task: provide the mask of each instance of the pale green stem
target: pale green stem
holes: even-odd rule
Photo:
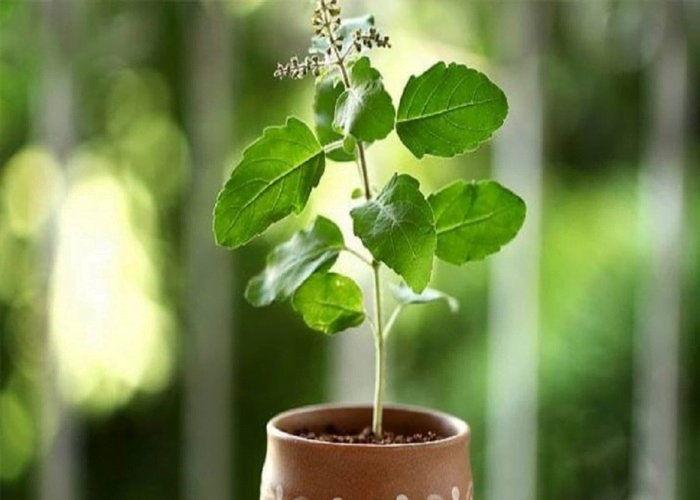
[[[373,269],[374,273],[375,303],[375,320],[376,324],[375,335],[376,356],[375,363],[375,386],[374,405],[372,429],[376,435],[382,435],[383,406],[386,381],[386,364],[385,341],[383,330],[381,291],[380,264],[378,261],[374,261]]]
[[[370,185],[364,146],[362,142],[358,140],[357,145],[358,156],[362,180],[363,180],[364,194],[367,201],[371,201],[372,197],[371,189]]]
[[[323,147],[324,153],[328,154],[329,153],[343,148],[343,144],[344,142],[343,140],[339,140],[330,143],[324,146]]]
[[[380,262],[373,260],[372,265],[374,277],[375,317],[375,326],[374,331],[376,351],[375,391],[372,429],[375,434],[381,435],[386,372],[386,356],[384,346],[381,291]],[[358,163],[365,197],[368,202],[372,200],[372,194],[370,185],[364,146],[362,142],[357,142]],[[335,54],[337,62],[341,72],[344,85],[346,89],[350,89],[351,84],[343,56],[335,46],[335,40],[328,17],[324,13],[326,24],[326,29],[330,45]]]
[[[383,336],[385,341],[388,339],[394,325],[400,314],[404,310],[404,305],[399,305],[393,310],[392,314],[384,327],[383,332]]]
[[[371,267],[373,266],[373,262],[367,258],[359,252],[353,249],[346,246],[342,249],[354,256],[361,261]]]

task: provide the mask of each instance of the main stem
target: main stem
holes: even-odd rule
[[[383,410],[384,395],[386,382],[386,361],[384,327],[383,317],[381,275],[380,271],[381,263],[374,258],[372,265],[374,278],[375,322],[374,334],[375,338],[375,386],[372,429],[375,435],[381,436],[382,432]],[[357,153],[360,173],[364,188],[365,199],[369,202],[372,198],[365,152],[363,142],[357,141]]]
[[[375,385],[372,430],[379,437],[382,433],[383,407],[386,380],[386,361],[384,327],[383,317],[381,275],[380,271],[381,263],[374,258],[372,265],[374,278],[375,322],[374,334],[375,338]],[[357,153],[360,173],[364,188],[365,199],[369,202],[372,198],[365,152],[363,142],[357,141]],[[349,88],[349,81],[345,87]]]
[[[386,360],[385,345],[385,340],[383,332],[382,304],[381,295],[380,263],[376,259],[373,263],[375,302],[375,316],[376,320],[375,339],[375,388],[372,429],[375,435],[382,435],[383,406],[385,387]]]
[[[380,262],[374,259],[372,265],[374,281],[375,315],[375,327],[374,331],[375,341],[375,386],[372,429],[376,436],[382,434],[383,406],[386,374],[386,363],[385,344],[382,307]],[[336,58],[337,64],[340,70],[345,88],[350,90],[351,84],[343,56],[336,47],[336,41],[330,21],[324,10],[325,26],[329,42]],[[364,195],[367,202],[371,201],[372,197],[364,145],[359,139],[356,148],[360,175],[363,185]]]

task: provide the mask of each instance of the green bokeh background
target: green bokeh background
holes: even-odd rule
[[[85,500],[182,499],[185,328],[184,250],[187,187],[194,176],[188,120],[192,18],[212,2],[168,2],[95,1],[76,3],[70,65],[76,91],[73,146],[71,174],[61,178],[49,153],[35,138],[42,68],[52,56],[42,36],[41,3],[4,0],[0,5],[0,491],[6,500],[36,499],[40,447],[40,373],[44,366],[42,326],[48,314],[43,252],[53,244],[42,231],[54,191],[79,179],[106,178],[121,186],[133,247],[144,269],[145,294],[164,317],[162,353],[153,355],[169,368],[159,384],[132,387],[120,397],[85,396],[74,406],[83,431],[79,442]],[[630,495],[633,442],[636,306],[645,268],[638,233],[640,171],[650,132],[649,87],[660,19],[653,3],[604,1],[592,2],[537,2],[529,8],[538,9],[544,145],[540,294],[538,500],[619,499]],[[292,407],[331,400],[331,342],[308,331],[287,303],[256,311],[241,298],[246,281],[261,268],[269,247],[300,224],[292,219],[236,254],[231,281],[235,317],[233,346],[232,443],[235,460],[231,475],[236,499],[257,499],[265,441],[264,424],[275,413]],[[440,263],[434,269],[434,284],[459,298],[463,307],[455,317],[438,305],[410,310],[400,319],[390,345],[391,399],[446,410],[468,420],[473,430],[472,457],[477,485],[485,482],[489,263],[476,263],[459,269]],[[233,0],[217,5],[230,31],[232,122],[226,165],[221,165],[221,179],[266,124],[281,124],[289,113],[311,119],[312,82],[280,82],[271,76],[277,62],[306,49],[310,4],[304,1]],[[392,38],[394,49],[377,54],[376,62],[394,95],[411,72],[439,59],[463,59],[494,75],[510,61],[500,53],[505,13],[511,2],[387,1],[373,7],[370,2],[346,2],[352,14],[375,8],[378,23]],[[684,187],[686,197],[682,275],[679,453],[679,499],[700,499],[700,242],[700,18],[699,5],[687,1],[682,24],[689,64]],[[378,186],[396,169],[420,175],[433,188],[457,177],[484,178],[490,174],[491,148],[483,147],[468,157],[419,163],[403,151],[394,135],[371,149]],[[334,197],[338,187],[322,187],[301,222]]]

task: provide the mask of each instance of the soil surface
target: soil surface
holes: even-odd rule
[[[296,436],[311,440],[334,443],[349,444],[393,445],[398,444],[407,444],[424,443],[436,441],[444,439],[444,436],[439,435],[432,431],[415,433],[410,435],[397,434],[388,431],[384,431],[381,436],[377,435],[368,427],[359,432],[355,430],[347,432],[341,431],[331,425],[325,428],[323,432],[313,432],[306,429],[302,429],[292,433]]]

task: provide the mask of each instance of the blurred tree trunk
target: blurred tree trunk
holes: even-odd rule
[[[527,2],[503,4],[501,57],[506,60],[497,78],[509,99],[510,111],[505,126],[495,137],[493,173],[495,178],[521,195],[527,204],[527,216],[524,227],[512,245],[493,259],[491,265],[488,393],[487,398],[487,471],[486,498],[492,500],[536,500],[537,443],[539,288],[542,163],[542,99],[540,85],[537,33],[541,28],[538,6]]]
[[[185,500],[232,500],[232,397],[233,385],[232,353],[234,333],[233,260],[231,253],[215,246],[212,231],[212,212],[216,196],[222,182],[224,167],[232,134],[232,82],[234,58],[231,48],[231,25],[220,1],[201,4],[187,4],[182,7],[186,13],[186,25],[192,28],[187,38],[189,57],[187,68],[188,98],[186,119],[193,160],[193,174],[185,207],[185,318],[184,361],[185,395],[183,470]]]
[[[64,399],[58,383],[58,363],[52,341],[48,292],[54,262],[57,214],[60,207],[59,203],[47,227],[47,234],[43,235],[43,258],[44,294],[42,298],[44,315],[43,370],[40,385],[40,432],[41,436],[38,499],[43,500],[77,500],[81,499],[80,461],[81,435],[79,423],[74,410]],[[48,148],[64,169],[75,141],[75,98],[73,60],[79,40],[78,22],[80,5],[69,0],[46,0],[37,4],[41,18],[41,37],[42,65],[35,111],[34,135],[38,142]]]
[[[683,4],[674,2],[660,2],[658,15],[665,17],[666,23],[662,41],[648,75],[648,99],[650,126],[647,136],[647,148],[640,176],[640,227],[642,234],[642,283],[638,300],[636,401],[635,424],[636,433],[633,469],[633,491],[635,500],[673,500],[677,499],[679,345],[681,334],[681,308],[683,229],[683,171],[688,98],[688,58],[682,20]]]

